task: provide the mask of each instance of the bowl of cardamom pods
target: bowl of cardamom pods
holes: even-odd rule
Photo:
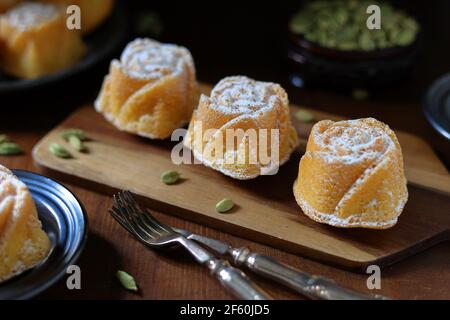
[[[291,18],[289,24],[289,45],[288,58],[293,67],[294,72],[301,70],[302,77],[312,81],[316,80],[330,82],[340,86],[355,87],[369,87],[386,85],[404,78],[411,70],[418,52],[421,37],[420,26],[416,19],[401,9],[397,8],[386,2],[367,0],[318,0],[306,2]]]

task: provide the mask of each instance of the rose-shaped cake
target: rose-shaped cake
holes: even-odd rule
[[[96,110],[102,114],[119,129],[154,139],[164,139],[170,137],[173,131],[187,123],[191,116],[197,94],[197,87],[194,64],[188,49],[171,44],[162,44],[156,41],[148,39],[138,39],[129,43],[122,54],[120,61],[113,60],[110,67],[110,74],[106,77],[99,96],[95,104]]]
[[[298,137],[290,119],[288,98],[286,93],[282,87],[275,83],[259,82],[244,76],[236,76],[223,79],[213,89],[209,97],[205,95],[201,96],[198,108],[194,113],[184,142],[193,152],[194,156],[205,165],[210,167],[236,179],[251,179],[263,174],[274,174],[280,165],[287,161],[298,143]]]
[[[76,30],[69,30],[66,26],[66,15],[63,7],[47,4],[25,2],[11,9],[6,13],[0,16],[0,46],[1,51],[0,67],[6,74],[21,78],[30,79],[47,75],[71,66],[80,60],[87,50],[82,41],[80,32]]]
[[[13,277],[33,267],[45,258],[50,250],[51,244],[47,235],[43,230],[37,214],[36,206],[26,185],[19,180],[6,168],[0,165],[0,283]]]
[[[306,152],[300,161],[298,178],[294,185],[294,196],[305,214],[316,221],[339,227],[357,227],[383,229],[391,227],[395,224],[407,201],[408,195],[404,173],[402,151],[394,132],[386,125],[372,118],[335,122],[327,120],[318,122],[313,128],[307,146]]]

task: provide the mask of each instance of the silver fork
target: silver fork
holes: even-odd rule
[[[113,197],[113,206],[110,210],[110,214],[129,232],[136,238],[147,246],[154,248],[166,248],[176,245],[180,245],[186,249],[199,263],[207,266],[211,274],[215,276],[223,286],[240,299],[251,300],[268,300],[273,298],[268,294],[255,284],[241,271],[233,267],[225,260],[217,259],[205,249],[193,241],[188,239],[175,231],[170,227],[163,224],[154,218],[148,210],[143,210],[133,198],[130,192],[126,191],[122,191]]]
[[[301,294],[313,299],[338,300],[388,300],[388,298],[380,295],[371,295],[354,291],[340,286],[332,280],[319,276],[312,275],[281,263],[269,256],[250,251],[248,247],[236,248],[225,242],[215,239],[195,234],[183,229],[174,228],[174,230],[189,239],[194,240],[209,249],[224,256],[230,257],[233,264],[238,267],[245,267],[251,271],[262,276],[275,281],[300,293]]]

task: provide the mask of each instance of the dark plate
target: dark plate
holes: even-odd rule
[[[99,63],[111,57],[122,44],[127,35],[127,19],[124,13],[121,5],[116,5],[111,15],[101,27],[88,36],[84,37],[84,41],[88,48],[88,52],[81,61],[71,67],[47,76],[29,80],[19,79],[10,77],[4,74],[0,73],[0,95],[9,94],[15,94],[32,89],[38,89],[69,78],[84,72],[90,69]]]
[[[68,189],[55,181],[37,174],[20,170],[11,170],[19,179],[27,185],[37,206],[38,214],[43,226],[51,241],[52,247],[50,255],[44,262],[32,269],[0,285],[0,299],[28,299],[40,293],[54,284],[66,274],[67,267],[74,264],[82,251],[87,237],[87,216],[84,207]]]
[[[434,82],[428,90],[426,95],[424,99],[424,112],[428,120],[431,124],[441,135],[450,140],[450,74],[446,74],[448,75],[443,76]]]

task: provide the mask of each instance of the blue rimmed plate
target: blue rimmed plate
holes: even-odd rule
[[[37,174],[20,170],[11,170],[19,179],[27,185],[37,206],[38,214],[43,226],[51,241],[52,245],[51,251],[46,260],[34,268],[0,285],[0,299],[28,299],[40,293],[54,284],[66,274],[67,267],[74,264],[82,251],[87,237],[87,216],[83,206],[73,193],[63,186],[55,181]]]

